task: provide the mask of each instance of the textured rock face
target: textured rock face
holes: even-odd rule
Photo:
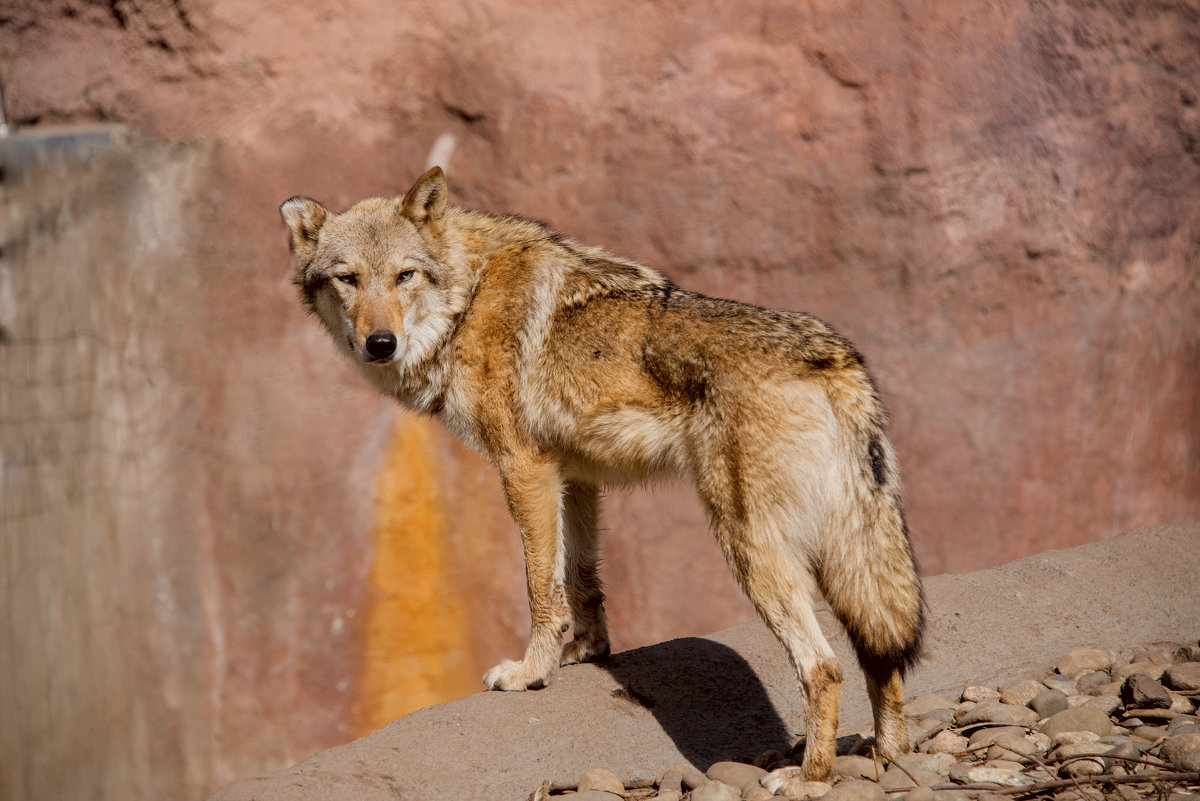
[[[691,3],[684,14],[656,4],[567,3],[536,9],[505,0],[426,6],[359,0],[333,7],[209,0],[107,3],[53,0],[5,8],[0,35],[8,115],[22,123],[119,120],[207,151],[203,189],[187,188],[188,234],[157,270],[187,272],[192,290],[169,296],[171,328],[140,331],[160,342],[181,400],[171,425],[196,434],[156,497],[179,515],[163,536],[204,546],[170,567],[169,599],[202,598],[171,613],[205,650],[207,681],[176,692],[211,698],[212,751],[188,760],[189,793],[291,761],[441,692],[458,692],[494,661],[518,653],[526,623],[519,548],[489,469],[435,428],[404,421],[339,361],[295,299],[277,203],[300,192],[335,206],[407,187],[442,134],[454,136],[450,189],[460,203],[536,216],[582,239],[649,262],[694,290],[813,313],[834,323],[867,354],[892,413],[915,546],[925,572],[964,570],[1110,535],[1136,524],[1195,519],[1200,513],[1200,286],[1200,49],[1200,23],[1188,3],[938,4],[911,15],[900,3],[828,5]],[[606,572],[617,648],[714,630],[753,614],[728,576],[689,490],[665,489],[611,498]],[[412,625],[431,604],[445,603],[445,615]],[[433,629],[442,646],[411,645]]]

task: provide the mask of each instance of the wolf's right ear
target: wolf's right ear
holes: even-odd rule
[[[435,166],[425,173],[406,194],[401,202],[401,212],[416,224],[436,226],[444,213],[447,204],[448,190],[444,173],[440,166]]]
[[[328,212],[320,203],[305,197],[295,196],[281,204],[280,214],[291,231],[291,243],[299,264],[303,265],[312,259],[315,252],[319,233],[327,218]]]

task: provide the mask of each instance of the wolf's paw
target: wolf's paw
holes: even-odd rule
[[[804,767],[784,767],[771,772],[759,779],[761,786],[773,793],[795,798],[806,799],[818,797],[832,788],[825,780],[830,778],[828,770],[823,776],[814,776],[810,770]]]
[[[540,689],[544,687],[549,677],[549,672],[530,665],[525,661],[506,660],[488,671],[483,677],[483,681],[486,687],[491,690],[520,691],[531,689]]]
[[[561,665],[569,665],[603,658],[610,654],[610,645],[607,639],[598,641],[586,637],[574,639],[565,645],[560,662]]]

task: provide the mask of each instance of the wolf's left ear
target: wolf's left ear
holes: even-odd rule
[[[306,197],[295,196],[284,202],[280,208],[281,216],[290,229],[293,250],[296,254],[298,263],[302,266],[312,259],[315,252],[319,233],[328,216],[327,210],[317,202]]]
[[[441,218],[446,208],[448,192],[445,176],[441,167],[435,166],[424,174],[405,195],[401,203],[401,212],[416,224],[436,224]]]

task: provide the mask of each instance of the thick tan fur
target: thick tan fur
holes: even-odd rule
[[[523,538],[532,629],[525,657],[497,665],[483,677],[488,688],[518,690],[542,686],[560,665],[603,656],[610,648],[596,563],[598,492],[606,486],[680,476],[695,483],[732,572],[789,655],[806,700],[807,747],[799,778],[822,779],[831,772],[842,670],[813,616],[811,597],[820,590],[849,632],[868,680],[880,751],[893,758],[909,748],[902,712],[901,677],[918,655],[924,606],[902,512],[895,456],[885,434],[885,414],[861,357],[845,339],[811,316],[704,297],[678,288],[656,271],[557,235],[537,222],[450,208],[443,172],[434,167],[403,198],[366,200],[336,215],[311,200],[295,197],[281,206],[297,259],[296,283],[340,347],[378,388],[415,411],[435,416],[494,465]],[[563,648],[562,634],[573,625],[575,638]]]

